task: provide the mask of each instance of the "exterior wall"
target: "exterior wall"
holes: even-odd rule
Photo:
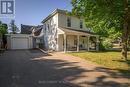
[[[44,37],[45,45],[46,49],[51,50],[57,51],[55,50],[57,50],[57,34],[58,20],[58,14],[55,15],[44,23],[43,26],[44,24],[44,33],[45,31]]]
[[[70,16],[68,16],[64,14],[58,14],[58,27],[63,27],[68,28],[67,26],[67,17],[70,17],[71,19],[71,27],[69,27],[69,28],[76,29],[80,29],[80,20],[84,21],[83,22],[83,28],[81,29],[87,29],[85,25],[85,24],[84,20],[76,17]]]

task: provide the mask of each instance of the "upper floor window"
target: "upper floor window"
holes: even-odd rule
[[[44,24],[44,30],[46,34],[46,24]]]
[[[67,27],[71,27],[71,18],[69,17],[67,17]]]
[[[47,27],[48,27],[48,31],[49,29],[49,23]]]
[[[51,31],[49,22],[47,26],[48,28],[48,33],[52,32]]]
[[[80,20],[80,27],[82,30],[83,26],[83,22],[84,21]]]

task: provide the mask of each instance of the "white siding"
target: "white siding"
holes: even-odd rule
[[[68,16],[64,14],[58,14],[58,27],[63,27],[68,28],[67,25],[67,17],[71,17],[71,27],[69,28],[76,29],[80,29],[80,20],[83,20],[83,28],[81,29],[87,29],[85,25],[85,24],[84,20],[76,17],[70,16]]]
[[[44,36],[45,44],[46,48],[49,50],[56,50],[57,48],[57,34],[58,20],[58,14],[55,15],[48,20],[44,23],[46,26],[45,30],[46,28],[45,32],[44,30],[45,34]],[[48,26],[49,24],[49,28]]]

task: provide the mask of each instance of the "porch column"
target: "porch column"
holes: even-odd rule
[[[88,52],[90,50],[89,47],[89,45],[90,41],[89,43],[90,36],[86,36],[88,37],[87,44],[88,45],[87,48]]]
[[[99,51],[99,36],[96,36],[96,51]]]
[[[79,52],[79,35],[77,35],[77,52]]]
[[[57,39],[56,44],[57,42],[56,49],[58,52],[59,50],[59,45],[58,47],[59,41],[59,34],[57,34]]]
[[[67,44],[66,40],[67,42],[66,38],[66,34],[64,34],[64,52],[66,52],[66,50],[67,46],[65,45]]]

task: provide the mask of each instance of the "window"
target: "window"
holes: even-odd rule
[[[84,21],[80,20],[80,27],[82,30],[83,26],[83,22]]]
[[[47,25],[48,33],[50,32],[50,28],[49,24]]]
[[[46,24],[44,24],[45,34],[46,32]]]
[[[49,23],[48,25],[48,31],[49,29]]]
[[[67,27],[71,27],[71,18],[69,17],[67,17]]]

